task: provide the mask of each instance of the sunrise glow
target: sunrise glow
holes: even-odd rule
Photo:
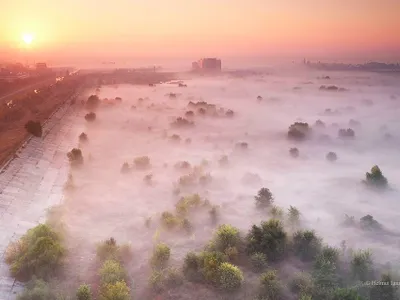
[[[29,45],[33,42],[34,38],[32,34],[23,34],[22,39],[23,40],[25,44]]]

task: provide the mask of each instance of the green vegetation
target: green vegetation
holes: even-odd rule
[[[240,287],[244,279],[242,271],[237,267],[229,263],[225,262],[226,263],[222,263],[219,267],[219,283],[220,287],[226,290],[232,290],[236,289]]]
[[[270,207],[272,204],[274,200],[274,198],[271,192],[268,188],[261,188],[258,192],[257,196],[255,196],[255,199],[257,207],[261,208]]]
[[[219,216],[219,206],[215,206],[215,205],[210,208],[209,213],[211,220],[212,223],[215,224],[218,222]]]
[[[299,140],[303,140],[309,136],[311,132],[311,128],[309,127],[308,123],[296,122],[290,126],[288,130],[288,138],[290,139]]]
[[[126,275],[124,270],[120,264],[120,263],[114,260],[106,260],[103,264],[101,268],[99,273],[101,280],[102,284],[113,284],[126,278]]]
[[[149,284],[152,290],[156,292],[161,292],[169,288],[174,288],[180,286],[183,282],[183,277],[179,270],[175,268],[168,268],[160,271],[158,270],[153,270],[149,280]]]
[[[55,293],[54,293],[46,282],[40,279],[33,279],[27,283],[22,293],[18,295],[17,300],[54,300],[56,297]]]
[[[337,156],[335,152],[330,152],[326,155],[326,159],[329,161],[333,161],[332,162],[337,160]]]
[[[268,265],[267,260],[267,256],[263,253],[256,252],[250,256],[250,261],[254,271],[256,272],[260,272],[264,270]]]
[[[299,157],[299,152],[298,148],[294,147],[295,148],[290,148],[289,152],[291,156],[295,158]]]
[[[263,273],[260,278],[260,285],[258,293],[258,298],[256,299],[263,300],[277,300],[281,299],[282,295],[282,291],[283,289],[282,285],[277,277],[277,274],[275,270],[270,270],[270,271]]]
[[[100,100],[98,96],[96,95],[91,95],[86,102],[86,107],[89,109],[94,109],[98,107],[100,103]]]
[[[135,158],[133,163],[134,163],[135,168],[140,169],[147,169],[151,167],[150,162],[150,158],[147,156],[143,156]]]
[[[371,172],[369,173],[368,171],[366,174],[366,181],[365,181],[369,186],[382,188],[387,187],[388,183],[387,179],[386,178],[382,173],[380,169],[377,165],[376,165],[371,168]]]
[[[82,284],[78,289],[76,293],[76,296],[77,300],[92,300],[92,293],[89,285],[85,284]]]
[[[263,253],[272,261],[281,259],[285,252],[287,245],[287,235],[280,220],[272,219],[261,223],[261,226],[253,225],[248,234],[246,238],[247,241],[246,250],[248,254]]]
[[[83,164],[83,159],[82,152],[81,150],[77,148],[73,148],[70,152],[67,153],[67,156],[72,167],[73,166],[79,166]]]
[[[130,171],[130,167],[128,163],[126,162],[124,162],[121,168],[121,173],[124,173],[125,174],[129,172]]]
[[[314,260],[321,250],[321,239],[317,237],[314,231],[310,230],[306,230],[302,231],[298,231],[294,233],[293,238],[293,250],[295,255],[304,261],[310,261]]]
[[[86,133],[82,132],[79,136],[79,141],[82,142],[86,142],[88,141],[88,137]]]
[[[354,280],[358,280],[365,281],[372,277],[371,274],[373,261],[372,263],[371,252],[368,250],[360,250],[353,253],[352,256],[351,263],[350,261],[351,274]]]
[[[111,284],[106,284],[102,286],[100,294],[100,300],[131,300],[130,291],[130,290],[125,281],[118,281],[118,282]]]
[[[355,133],[353,129],[349,128],[347,129],[339,129],[338,134],[339,137],[342,138],[353,138],[355,137]]]
[[[91,122],[95,121],[96,119],[96,113],[92,112],[91,112],[87,114],[86,114],[84,118],[85,118],[86,121]]]
[[[34,274],[39,278],[48,278],[56,272],[62,264],[66,251],[62,243],[62,239],[61,235],[45,224],[40,224],[35,227],[28,230],[26,234],[21,237],[18,241],[10,243],[6,251],[5,259],[10,268],[10,271],[13,277],[22,280],[29,280]]]
[[[157,269],[162,269],[166,267],[168,263],[170,257],[170,253],[171,253],[170,249],[167,245],[163,243],[160,243],[154,248],[153,253],[150,262],[151,266]]]
[[[312,295],[313,293],[313,283],[312,278],[310,274],[305,272],[298,272],[296,273],[295,273],[293,278],[289,285],[291,292],[292,292],[297,295]]]
[[[293,228],[297,227],[300,223],[300,212],[296,207],[292,206],[290,206],[288,210],[288,219],[289,227],[290,225],[292,229]]]
[[[180,223],[180,218],[171,213],[171,212],[166,211],[161,214],[161,223],[164,227],[168,229],[172,229],[179,225]]]
[[[27,122],[24,127],[25,127],[26,131],[36,137],[42,137],[43,129],[42,131],[42,126],[39,121],[33,121],[31,120]]]
[[[103,262],[109,260],[114,260],[119,262],[124,261],[126,262],[130,260],[133,256],[131,248],[129,244],[125,244],[121,246],[117,245],[117,243],[115,239],[111,237],[111,238],[97,245],[97,258],[101,261]]]
[[[283,209],[275,205],[272,205],[270,209],[270,215],[275,219],[279,219],[279,220],[283,219],[284,215],[284,213]]]

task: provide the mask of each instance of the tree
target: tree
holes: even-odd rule
[[[101,289],[100,296],[100,300],[130,300],[131,298],[130,294],[130,290],[125,281],[119,281],[113,284],[108,284],[104,285]]]
[[[260,285],[259,289],[258,294],[259,299],[273,300],[277,300],[281,299],[282,293],[283,288],[277,277],[276,271],[275,270],[271,270],[262,274],[260,278]]]
[[[354,253],[353,252],[351,263],[351,271],[354,279],[364,281],[371,277],[372,265],[373,263],[371,257],[371,252],[368,250],[360,250]]]
[[[382,285],[373,285],[370,291],[370,299],[389,300],[397,300],[400,298],[398,294],[398,286],[392,284],[393,279],[391,275],[389,274],[382,274],[381,279]]]
[[[27,132],[35,136],[36,137],[41,137],[42,135],[42,126],[39,121],[35,121],[29,120],[24,126]]]
[[[151,265],[155,268],[160,269],[165,268],[169,260],[171,251],[170,252],[170,248],[167,245],[163,243],[159,243],[153,250],[153,254],[150,260]]]
[[[363,300],[364,298],[359,295],[358,292],[352,289],[344,288],[336,288],[333,293],[332,300]],[[383,299],[378,297],[379,298],[370,298],[373,299]]]
[[[254,271],[257,272],[263,271],[267,266],[267,257],[264,253],[260,253],[256,252],[250,256],[250,261]]]
[[[222,288],[226,290],[232,290],[236,289],[240,287],[244,279],[242,271],[237,267],[229,263],[225,262],[220,265],[219,270],[219,283]]]
[[[45,281],[36,279],[33,279],[27,283],[24,288],[23,292],[17,296],[17,300],[53,300],[55,299],[55,295],[51,290],[49,286]],[[77,299],[80,300],[82,299]]]
[[[121,281],[125,279],[126,275],[124,270],[120,264],[120,263],[114,260],[109,260],[105,261],[101,269],[100,270],[100,274],[101,282],[104,284],[113,284],[119,281]]]
[[[217,251],[225,252],[226,249],[230,247],[237,247],[240,241],[239,230],[236,228],[228,224],[222,224],[224,225],[220,225],[214,235],[214,239],[215,247]]]
[[[321,249],[321,239],[317,237],[316,233],[311,230],[306,230],[302,231],[300,230],[295,232],[293,236],[293,248],[295,255],[299,257],[302,261],[310,261],[316,258],[319,253]]]
[[[272,219],[261,223],[261,226],[253,225],[248,234],[246,238],[247,243],[246,248],[247,253],[251,255],[257,252],[259,253],[263,253],[271,260],[276,260],[280,259],[284,255],[287,245],[287,234],[284,230],[282,223],[278,220]]]
[[[261,188],[258,192],[257,196],[255,196],[256,203],[257,207],[258,207],[262,208],[271,206],[274,200],[274,198],[271,192],[268,188]]]
[[[90,300],[92,299],[92,295],[91,291],[90,286],[86,284],[82,284],[78,289],[76,293],[76,296],[77,300]]]
[[[290,125],[288,132],[288,138],[290,139],[299,140],[303,140],[309,136],[311,132],[311,128],[309,127],[308,123],[296,122],[294,124]]]
[[[366,183],[371,186],[380,188],[387,187],[388,183],[387,179],[386,178],[382,173],[380,169],[377,165],[376,165],[371,168],[371,172],[369,173],[368,171],[366,174]]]

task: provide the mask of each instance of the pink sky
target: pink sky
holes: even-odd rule
[[[0,0],[0,54],[16,56],[17,50],[23,46],[21,39],[22,33],[31,33],[36,37],[29,50],[30,55],[38,59],[46,58],[54,61],[86,59],[103,59],[155,57],[241,56],[284,56],[291,57],[312,56],[357,57],[382,58],[400,56],[400,0],[209,0],[116,0],[112,1],[94,0]]]

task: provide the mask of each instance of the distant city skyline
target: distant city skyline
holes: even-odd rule
[[[400,23],[398,16],[400,9],[400,0],[352,0],[348,1],[292,0],[271,1],[259,0],[193,0],[189,1],[177,0],[130,1],[126,0],[110,1],[79,0],[59,1],[41,0],[35,1],[15,0],[3,2],[0,14],[0,55],[1,59],[23,60],[28,56],[36,61],[46,60],[54,64],[73,63],[93,63],[105,60],[121,61],[186,59],[190,61],[199,57],[270,59],[279,58],[298,60],[306,57],[315,60],[345,60],[357,62],[372,60],[395,61],[400,59]]]

